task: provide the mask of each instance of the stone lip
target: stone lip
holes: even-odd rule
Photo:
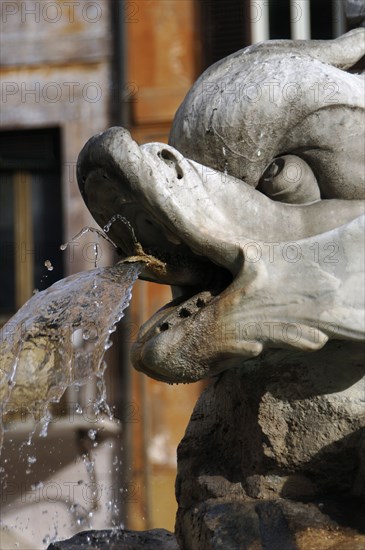
[[[76,550],[80,549],[89,550],[137,550],[141,548],[145,550],[178,550],[179,548],[174,534],[164,529],[153,529],[145,531],[116,530],[85,531],[77,534],[70,539],[50,544],[47,550]]]

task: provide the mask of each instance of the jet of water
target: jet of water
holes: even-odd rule
[[[133,263],[118,262],[114,267],[98,268],[73,275],[59,281],[47,289],[32,296],[0,331],[0,401],[3,413],[20,411],[45,410],[50,403],[59,401],[67,387],[73,384],[84,384],[91,376],[100,374],[103,369],[103,359],[105,352],[111,345],[110,335],[115,329],[131,299],[131,290],[139,275],[142,264],[137,262]]]

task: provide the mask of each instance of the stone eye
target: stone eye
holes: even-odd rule
[[[311,168],[304,160],[297,156],[293,155],[286,155],[275,159],[269,164],[259,182],[257,189],[272,199],[276,201],[293,204],[304,204],[320,200],[320,190],[315,176]]]

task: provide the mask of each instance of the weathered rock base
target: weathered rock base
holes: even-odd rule
[[[346,509],[347,517],[343,515],[344,502],[338,503],[331,502],[303,503],[282,499],[267,501],[246,501],[230,500],[224,499],[211,499],[188,511],[179,511],[178,519],[180,532],[184,534],[183,549],[226,550],[365,550],[365,501],[361,502],[355,499]],[[340,526],[341,522],[363,524],[364,534],[359,533],[358,529]],[[353,511],[355,517],[350,517]]]
[[[319,352],[312,354],[279,350],[270,352],[238,369],[225,372],[205,390],[195,408],[184,437],[178,448],[178,471],[176,493],[179,506],[176,524],[177,539],[183,550],[365,550],[365,370],[363,346],[333,341]]]
[[[179,547],[173,534],[166,530],[162,529],[152,529],[154,530],[142,531],[141,532],[126,530],[116,530],[87,531],[78,534],[67,540],[54,543],[49,546],[47,550],[77,550],[81,549],[88,550],[138,550],[142,548],[145,550],[179,550]]]

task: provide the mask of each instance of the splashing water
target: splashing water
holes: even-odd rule
[[[141,270],[141,264],[119,262],[113,267],[99,268],[73,275],[59,281],[47,289],[34,295],[8,322],[0,332],[0,401],[3,412],[26,410],[31,414],[33,409],[46,411],[49,403],[58,401],[68,386],[85,383],[93,374],[97,377],[100,386],[105,365],[103,359],[104,353],[111,345],[110,336],[130,301],[132,288],[138,277]],[[0,425],[0,452],[2,439],[2,425]]]
[[[89,232],[97,234],[100,237],[104,239],[108,242],[115,248],[117,248],[114,242],[102,231],[96,228],[85,226],[85,227],[81,229],[78,233],[67,242],[63,244],[60,245],[60,250],[64,251],[71,243],[77,240],[85,234]],[[115,215],[108,223],[108,230],[114,221]]]
[[[69,241],[65,243],[60,245],[60,250],[65,251],[70,244],[77,240],[85,234],[89,232],[94,233],[99,237],[103,238],[105,240],[115,248],[118,248],[113,241],[102,231],[96,228],[87,226],[82,229],[73,237]],[[97,268],[100,254],[100,246],[96,241],[93,245],[94,257],[94,267]],[[109,227],[111,226],[114,220],[113,221],[113,217],[109,222]]]
[[[1,468],[4,494],[17,483],[5,467],[10,449],[14,443],[11,420],[15,417],[22,420],[29,414],[35,422],[28,423],[29,428],[27,440],[16,447],[17,455],[24,466],[24,473],[29,480],[31,497],[37,502],[48,496],[47,485],[37,479],[42,468],[36,453],[37,446],[33,441],[33,435],[46,439],[52,417],[50,404],[59,401],[66,389],[72,385],[76,391],[91,378],[95,382],[96,396],[90,403],[96,422],[104,423],[103,413],[108,414],[110,421],[113,416],[107,402],[106,387],[104,375],[106,364],[103,358],[106,351],[111,345],[110,336],[130,302],[132,289],[145,264],[160,267],[161,262],[145,254],[128,221],[120,215],[116,215],[104,226],[104,231],[90,227],[85,227],[69,241],[59,247],[64,251],[73,242],[88,232],[95,233],[117,248],[113,241],[106,235],[115,221],[123,223],[128,246],[129,256],[113,267],[97,268],[100,251],[99,243],[94,243],[94,270],[79,273],[59,281],[46,290],[36,293],[12,318],[0,331],[0,456],[2,452],[4,425],[10,429],[4,450],[5,456]],[[91,527],[91,519],[98,510],[100,493],[95,493],[91,503],[85,501],[83,490],[78,497],[67,497],[64,501],[70,514],[77,526]],[[87,436],[89,443],[83,451],[81,462],[85,468],[88,480],[86,487],[98,487],[93,453],[97,452],[99,427],[95,424],[96,429],[88,429]],[[18,515],[12,520],[12,502],[8,503],[5,529],[28,530],[29,517],[22,525]],[[49,523],[42,544],[47,545],[58,537],[58,510],[52,517],[56,524]],[[120,525],[118,503],[111,500],[113,513],[117,519],[116,527]],[[54,269],[49,259],[43,263],[48,270]],[[77,405],[75,413],[82,414],[82,405]],[[0,521],[0,539],[3,531]]]
[[[115,222],[118,221],[122,222],[127,228],[129,232],[131,237],[134,241],[137,244],[137,240],[132,226],[128,220],[123,216],[119,214],[115,214],[103,228],[104,233],[108,233]]]

